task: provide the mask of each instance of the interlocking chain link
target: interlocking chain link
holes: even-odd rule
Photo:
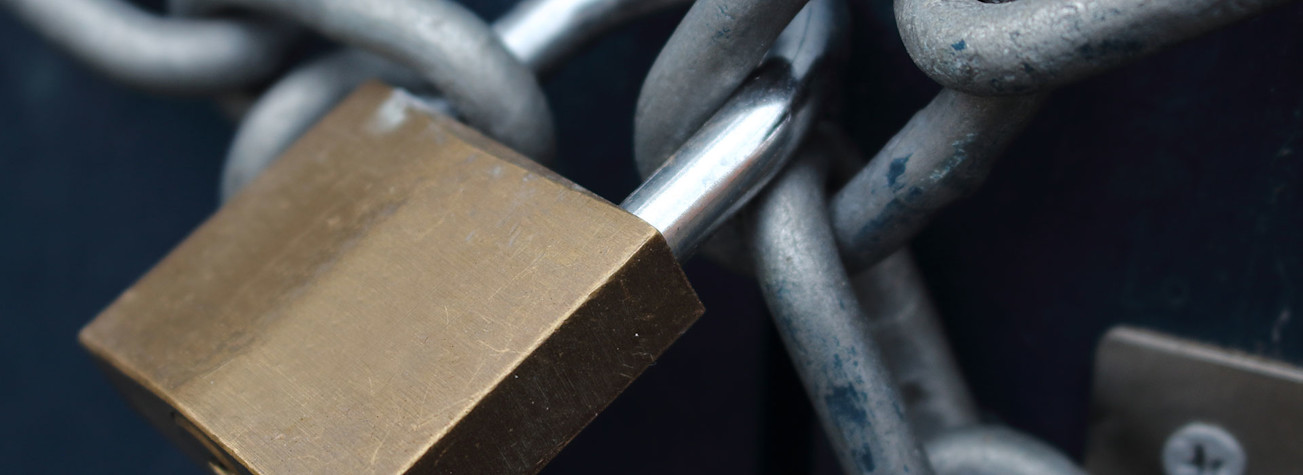
[[[1283,4],[1290,0],[1095,0],[1051,1],[899,0],[895,3],[897,23],[907,51],[921,70],[945,87],[980,95],[1007,95],[1043,92],[1077,81]]]
[[[799,161],[786,171],[756,203],[757,225],[753,237],[756,274],[776,325],[845,471],[849,473],[932,473],[922,448],[900,406],[902,400],[883,361],[876,341],[870,337],[869,321],[863,314],[837,252],[824,199],[824,167],[816,140]]]
[[[221,195],[224,202],[267,167],[306,130],[360,83],[370,78],[381,78],[394,84],[419,89],[419,78],[407,68],[365,52],[358,50],[339,52],[308,63],[292,71],[265,93],[242,121],[228,154],[224,168]],[[591,41],[618,26],[643,15],[680,4],[686,0],[525,0],[494,23],[493,28],[509,51],[538,75],[543,76]],[[533,157],[546,164],[550,162],[545,155]]]
[[[266,19],[193,19],[161,18],[120,0],[4,0],[0,2],[49,40],[80,60],[113,79],[152,91],[172,93],[208,94],[236,89],[264,79],[278,68],[293,37],[293,29],[282,23]]]

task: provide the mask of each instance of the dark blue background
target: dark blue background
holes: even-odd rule
[[[1303,5],[1295,5],[1058,92],[976,195],[945,212],[914,244],[973,389],[988,414],[1079,454],[1083,444],[1093,344],[1108,326],[1121,322],[1139,324],[1303,363],[1303,333],[1296,307],[1303,284],[1300,158],[1303,145]],[[47,45],[4,12],[0,15],[0,239],[0,458],[13,473],[200,473],[123,404],[75,342],[76,331],[213,211],[220,163],[234,127],[208,99],[156,97],[105,81]],[[798,384],[779,351],[754,284],[700,260],[689,265],[690,276],[708,306],[706,316],[548,468],[550,473],[825,473],[833,468]],[[617,200],[637,183],[629,161],[632,109],[642,78],[682,11],[655,16],[604,40],[551,77],[545,86],[557,117],[563,173],[602,195]],[[847,73],[839,117],[864,150],[874,151],[938,89],[914,69],[889,24],[889,4],[855,3],[855,58]],[[488,18],[495,17],[511,1],[467,2]]]

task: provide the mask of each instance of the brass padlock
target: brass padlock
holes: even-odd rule
[[[375,83],[363,86],[292,147],[272,168],[212,217],[82,331],[80,338],[134,405],[158,427],[219,473],[523,473],[537,471],[704,312],[676,261],[674,252],[657,228],[450,119],[427,112],[407,94]],[[742,173],[753,184],[765,179]]]

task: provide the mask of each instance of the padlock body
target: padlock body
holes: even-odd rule
[[[207,221],[83,330],[80,339],[143,414],[217,471],[261,473],[535,473],[698,318],[703,310],[661,235],[648,224],[451,119],[426,112],[407,95],[376,83],[363,86],[302,138],[272,168]]]

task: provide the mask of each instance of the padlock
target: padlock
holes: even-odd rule
[[[780,168],[781,154],[743,157],[745,163],[701,163],[728,154],[691,142],[684,147],[707,151],[673,159],[622,205],[656,223],[648,223],[452,120],[438,115],[404,92],[374,83],[363,86],[301,139],[272,168],[213,216],[83,330],[81,340],[137,409],[162,430],[219,473],[527,473],[537,471],[701,315],[703,309],[677,263],[706,232]],[[700,184],[715,183],[686,197],[681,183]],[[772,68],[752,81],[779,76],[784,69]],[[767,95],[778,88],[761,84],[750,89]],[[761,126],[780,135],[786,125]],[[741,92],[738,104],[755,103]]]
[[[372,83],[357,92],[286,153],[269,174],[221,210],[82,331],[81,340],[158,426],[189,439],[220,470],[259,473],[388,473],[408,471],[451,473],[502,473],[529,470],[549,458],[703,312],[663,237],[650,225],[454,121],[421,111],[409,95]],[[476,447],[495,446],[505,439],[523,444],[487,458]]]
[[[828,0],[819,0],[791,24],[753,75],[661,168],[617,207],[449,118],[402,91],[377,84],[364,85],[295,143],[286,153],[82,331],[81,340],[137,409],[186,451],[219,473],[536,473],[704,312],[677,264],[780,170],[801,138],[821,96],[827,53],[837,31]]]

